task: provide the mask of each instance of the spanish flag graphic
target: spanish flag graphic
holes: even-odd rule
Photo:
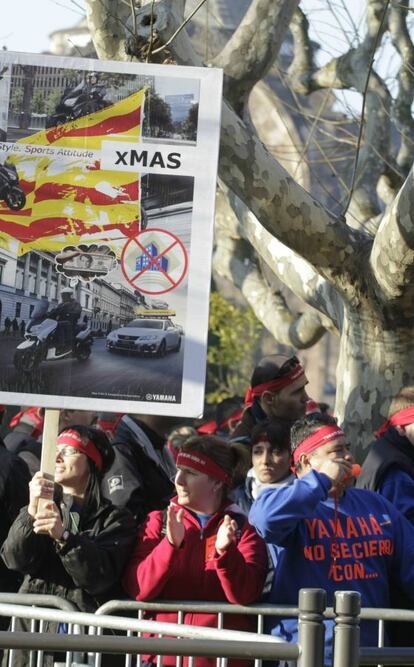
[[[17,239],[19,243],[19,255],[34,249],[56,252],[66,243],[77,244],[81,242],[109,242],[114,248],[139,231],[140,221],[140,192],[139,175],[128,172],[100,170],[100,153],[103,141],[127,141],[132,142],[140,140],[145,93],[143,89],[120,101],[98,111],[61,125],[44,130],[15,142],[26,145],[8,159],[16,166],[20,185],[26,196],[26,205],[19,211],[11,211],[4,202],[0,202],[0,240]]]

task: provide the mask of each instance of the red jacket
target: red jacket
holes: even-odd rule
[[[124,576],[123,584],[128,594],[138,600],[194,600],[248,604],[257,601],[261,595],[266,575],[268,560],[264,541],[258,535],[237,506],[227,501],[219,511],[212,516],[202,531],[196,517],[184,508],[185,539],[180,548],[176,549],[161,532],[163,527],[163,511],[157,511],[150,513],[138,536],[138,543]],[[242,517],[242,526],[240,538],[232,544],[224,554],[218,555],[214,548],[216,534],[225,514]],[[184,613],[184,624],[208,627],[217,627],[217,615],[208,613]],[[254,620],[244,615],[225,615],[224,627],[228,629],[255,631]],[[161,612],[151,617],[163,622],[177,622],[177,614]],[[195,667],[215,667],[215,659],[195,658]],[[163,665],[175,665],[175,656],[165,656]],[[246,665],[245,661],[231,660],[231,666]],[[181,508],[172,501],[177,511]],[[154,656],[145,656],[148,660]],[[185,657],[184,665],[188,664]]]

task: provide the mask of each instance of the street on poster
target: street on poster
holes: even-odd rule
[[[212,233],[219,138],[222,76],[220,70],[111,62],[3,52],[0,56],[0,356],[0,399],[2,403],[196,416],[202,412],[204,389]]]

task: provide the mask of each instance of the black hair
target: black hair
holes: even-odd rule
[[[239,396],[233,396],[225,399],[218,403],[216,407],[215,414],[215,420],[218,426],[219,427],[237,411],[242,407],[243,403],[243,398]]]
[[[321,412],[323,414],[329,414],[330,406],[328,403],[323,402],[319,402],[318,404]]]
[[[291,452],[292,454],[305,438],[311,435],[320,428],[327,425],[337,425],[337,420],[333,417],[329,415],[317,413],[313,413],[294,423],[291,430]]]
[[[285,376],[289,373],[296,367],[301,366],[300,360],[298,359],[296,355],[287,356],[274,354],[261,359],[259,363],[255,368],[253,372],[250,385],[253,389],[257,386],[277,379]],[[260,408],[260,397],[253,397],[253,407]]]
[[[329,425],[337,425],[337,420],[330,415],[317,413],[313,413],[294,423],[291,430],[291,452],[292,456],[297,447],[309,436],[315,432],[321,427]],[[298,461],[296,464],[296,469],[300,470],[301,465]]]
[[[285,360],[289,357],[284,358],[284,355],[270,355],[262,358],[254,369],[253,372],[250,383],[252,387],[268,382],[276,378],[282,364],[279,363],[281,359]]]
[[[90,472],[84,496],[84,506],[85,514],[96,511],[102,503],[101,486],[101,481],[103,476],[111,466],[115,458],[112,446],[108,438],[104,432],[98,429],[89,426],[81,425],[72,425],[63,427],[60,433],[71,430],[76,431],[79,435],[82,438],[91,440],[101,455],[103,464],[102,470],[98,470],[94,461],[87,456]]]
[[[264,439],[268,440],[272,447],[281,451],[290,451],[290,434],[293,421],[281,421],[269,420],[260,424],[256,424],[252,430],[251,435],[251,445],[253,446]]]

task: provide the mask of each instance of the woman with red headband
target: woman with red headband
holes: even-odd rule
[[[124,577],[124,587],[131,596],[138,600],[199,600],[248,604],[260,599],[267,571],[267,557],[264,542],[250,525],[241,510],[228,499],[228,493],[239,467],[246,465],[244,461],[245,451],[242,445],[227,442],[215,436],[197,436],[188,440],[178,453],[175,483],[177,494],[166,512],[160,511],[152,512],[140,532],[135,552]],[[186,613],[184,624],[217,627],[217,615],[208,613]],[[254,630],[250,620],[246,615],[230,615],[225,616],[224,627],[232,629]],[[155,618],[160,621],[177,622],[177,614],[158,613]],[[215,659],[195,658],[196,667],[215,665]],[[169,656],[163,658],[163,665],[175,665],[175,657]],[[156,656],[147,656],[147,663],[156,664]],[[241,661],[232,661],[233,666]]]
[[[100,482],[102,475],[110,466],[114,456],[109,441],[103,432],[87,426],[72,426],[59,434],[57,442],[55,477],[56,484],[39,472],[35,474],[29,485],[30,497],[28,506],[22,509],[12,526],[0,553],[7,566],[24,574],[25,578],[19,592],[57,595],[75,604],[81,611],[92,612],[104,601],[118,597],[120,593],[119,581],[128,552],[135,535],[133,516],[125,509],[116,508],[100,496]],[[13,667],[17,667],[29,664],[27,651],[14,651]],[[65,627],[50,623],[49,632],[65,632]],[[19,629],[29,629],[29,621],[19,620]],[[42,664],[47,666],[53,664],[54,657],[51,653]],[[45,506],[38,509],[39,498],[48,500]]]

